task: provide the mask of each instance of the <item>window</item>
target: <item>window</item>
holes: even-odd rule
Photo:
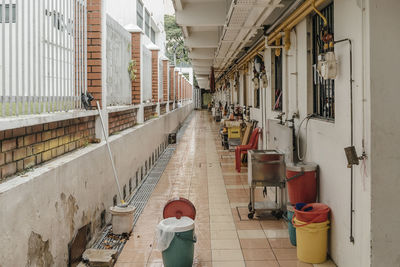
[[[139,0],[137,0],[137,24],[143,31],[143,3]]]
[[[335,84],[334,80],[325,80],[317,73],[318,56],[328,51],[324,47],[322,39],[324,32],[328,32],[328,33],[333,35],[333,3],[323,9],[321,12],[328,20],[328,27],[324,29],[324,24],[322,19],[319,15],[314,15],[312,19],[312,43],[313,47],[312,51],[313,91],[313,110],[316,115],[329,120],[334,120],[335,116]]]
[[[145,11],[145,33],[149,38],[150,36],[150,14],[146,9]]]
[[[10,23],[10,15],[11,17],[11,23],[16,23],[16,4],[12,4],[12,8],[10,13],[10,4],[5,4],[5,10],[3,10],[3,5],[0,5],[0,22],[3,23]],[[5,13],[4,16],[4,20],[3,17],[3,12]]]
[[[273,102],[272,105],[272,109],[278,111],[282,111],[283,96],[283,92],[282,87],[283,87],[282,76],[282,52],[281,54],[280,52],[278,56],[275,52],[273,56],[272,55],[273,67],[274,74],[273,77],[273,84],[272,91],[273,95],[272,98]]]
[[[153,28],[151,28],[151,40],[155,45],[155,32]]]

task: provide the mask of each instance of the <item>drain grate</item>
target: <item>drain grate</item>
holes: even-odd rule
[[[149,199],[152,193],[171,158],[176,149],[176,145],[174,144],[166,147],[166,148],[144,178],[142,182],[133,194],[128,203],[136,207],[133,226],[135,226]],[[112,226],[108,225],[103,231],[99,238],[92,247],[96,249],[116,249],[119,254],[122,250],[129,237],[126,235],[116,235],[112,234]],[[177,133],[177,140],[179,141],[182,137],[190,122],[194,115],[193,111],[186,119]]]

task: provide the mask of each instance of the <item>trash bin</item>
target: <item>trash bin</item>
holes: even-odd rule
[[[294,217],[294,225],[296,228],[297,254],[298,259],[303,262],[316,264],[325,262],[327,255],[328,232],[329,226],[329,220],[324,222],[316,223],[311,223],[309,224],[298,220]]]
[[[193,263],[194,253],[194,244],[196,243],[195,228],[194,222],[196,211],[194,205],[189,200],[182,198],[178,198],[169,201],[165,206],[163,212],[163,220],[158,225],[156,230],[157,242],[157,247],[162,253],[163,262],[165,267],[191,267]]]

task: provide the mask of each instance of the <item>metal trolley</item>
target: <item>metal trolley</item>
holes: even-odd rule
[[[253,220],[256,211],[271,211],[271,214],[278,219],[281,218],[286,208],[286,203],[285,174],[285,155],[275,150],[250,150],[248,153],[248,181],[250,188],[250,201],[248,206],[249,210],[248,218]],[[255,202],[255,187],[265,187],[264,191],[266,194],[266,187],[275,187],[275,201]]]

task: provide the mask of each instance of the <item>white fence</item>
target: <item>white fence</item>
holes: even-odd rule
[[[87,34],[86,0],[0,0],[0,116],[6,116],[67,110],[81,107],[80,97],[81,93],[86,92],[87,84],[87,60],[86,56]]]
[[[128,70],[131,57],[131,34],[127,31],[116,21],[107,15],[107,50],[106,54],[107,62],[107,105],[131,104],[132,95],[131,94],[131,83]]]
[[[143,92],[142,90],[143,96],[143,101],[151,100],[152,98],[152,55],[150,50],[144,45],[142,47],[143,67]]]

